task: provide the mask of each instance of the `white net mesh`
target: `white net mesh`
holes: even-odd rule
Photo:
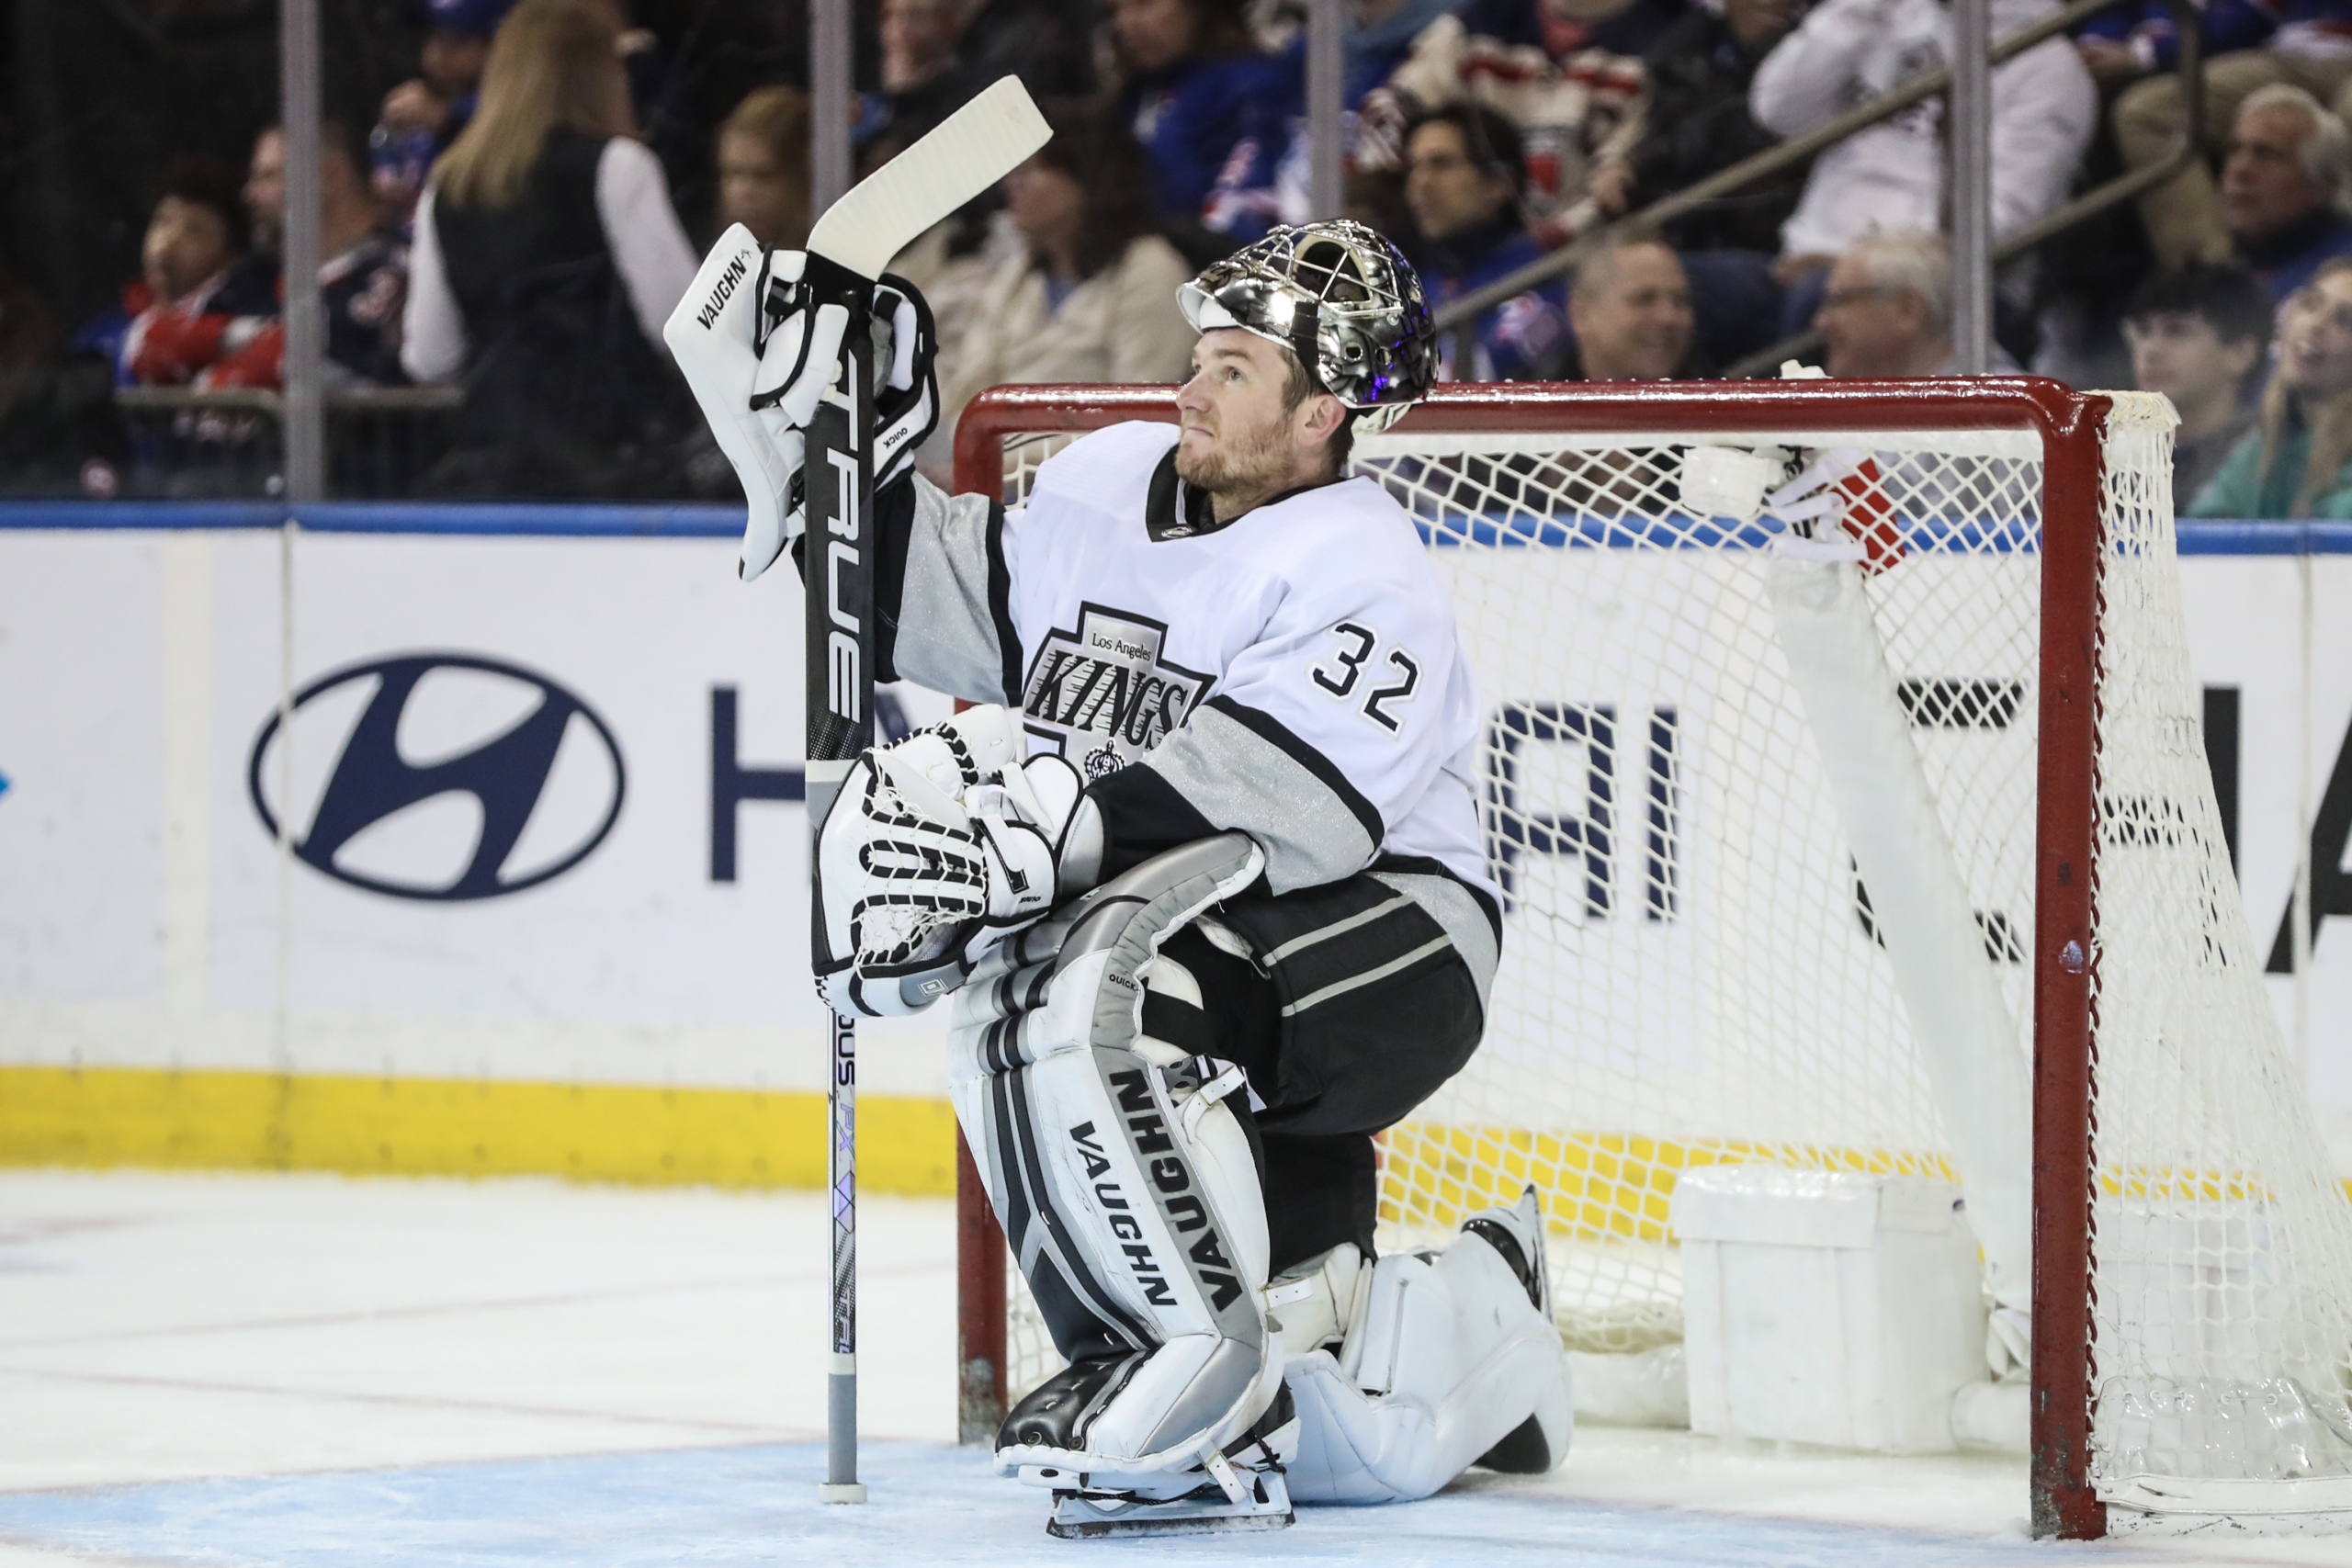
[[[2197,694],[2188,665],[2161,430],[2120,422],[2109,437],[2099,751],[2100,835],[2094,998],[2097,1018],[2093,1476],[2110,1498],[2157,1509],[2267,1510],[2280,1488],[2230,1483],[2293,1481],[2298,1507],[2352,1510],[2352,1203],[2332,1172],[2266,998],[2201,750]]]
[[[1484,1043],[1464,1071],[1383,1140],[1383,1246],[1442,1240],[1468,1213],[1537,1185],[1552,1215],[1556,1297],[1566,1342],[1583,1352],[1640,1352],[1681,1337],[1679,1268],[1667,1206],[1680,1170],[1719,1161],[1953,1176],[1945,1133],[1763,592],[1765,526],[1690,518],[1678,501],[1686,435],[1587,436],[1496,433],[1363,438],[1355,458],[1412,513],[1429,538],[1489,712],[1482,791],[1491,867],[1506,896],[1506,936]],[[2145,1501],[2139,1478],[2352,1476],[2352,1219],[2278,1042],[2222,840],[2186,661],[2171,533],[2167,413],[2153,400],[2120,397],[2109,426],[2096,1009],[2098,1079],[2094,1478],[2104,1492]],[[1891,435],[1788,430],[1702,438],[1775,456],[1843,446],[1871,452],[1847,515],[1899,534],[1905,554],[1867,592],[2022,1053],[2030,1047],[2027,956],[2033,931],[2041,443],[2030,433],[1939,430]],[[1014,1398],[1059,1364],[1016,1279],[1007,1349]],[[1007,444],[1008,502],[1067,436]]]

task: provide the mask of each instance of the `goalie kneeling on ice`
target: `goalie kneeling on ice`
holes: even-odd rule
[[[1749,1165],[1701,1167],[1682,1172],[1672,1199],[1672,1224],[1680,1238],[1690,1426],[1694,1432],[1900,1453],[1948,1451],[1955,1448],[1950,1409],[1958,1388],[1988,1377],[1984,1349],[1985,1319],[1978,1250],[1954,1185],[1931,1179]]]

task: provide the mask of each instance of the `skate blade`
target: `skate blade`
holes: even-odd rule
[[[1295,1519],[1281,1474],[1272,1472],[1256,1476],[1257,1500],[1237,1506],[1213,1486],[1183,1497],[1159,1501],[1057,1491],[1055,1510],[1047,1524],[1048,1534],[1060,1539],[1098,1539],[1287,1529]]]

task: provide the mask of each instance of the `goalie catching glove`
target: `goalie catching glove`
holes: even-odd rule
[[[1027,736],[1017,716],[1002,706],[983,706],[887,747],[869,750],[852,766],[818,829],[816,871],[824,955],[817,967],[820,992],[838,1012],[887,1017],[914,1012],[960,987],[977,963],[1002,940],[1093,883],[1102,855],[1102,820],[1075,767],[1058,756],[1026,757]]]
[[[805,529],[805,432],[840,368],[842,343],[858,279],[806,251],[768,251],[740,223],[723,234],[665,327],[663,334],[717,439],[742,483],[749,510],[739,572],[747,582],[762,574]],[[928,306],[911,283],[886,275],[871,292],[875,375],[872,448],[876,492],[910,472],[915,450],[936,425],[935,332]]]

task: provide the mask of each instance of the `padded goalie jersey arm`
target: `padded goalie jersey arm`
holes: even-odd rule
[[[1010,616],[1011,575],[1003,544],[1004,509],[981,495],[947,495],[918,473],[877,497],[876,598],[877,679],[909,681],[975,703],[1018,703],[1021,648]]]
[[[1175,845],[1229,829],[1246,832],[1265,850],[1267,881],[1276,894],[1336,881],[1363,869],[1378,853],[1388,830],[1430,790],[1476,703],[1459,660],[1451,617],[1432,585],[1371,583],[1351,595],[1301,595],[1279,610],[1262,637],[1231,663],[1211,696],[1144,760],[1093,784],[1089,792],[1102,813],[1105,875],[1115,874]]]

